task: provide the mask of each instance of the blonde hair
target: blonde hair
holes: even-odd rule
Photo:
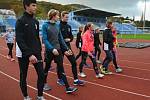
[[[49,10],[48,15],[48,19],[50,20],[55,16],[60,13],[59,12],[59,11],[54,9],[50,9],[52,10]]]

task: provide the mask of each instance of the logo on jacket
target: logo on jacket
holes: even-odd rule
[[[35,27],[37,30],[37,25],[35,23]]]

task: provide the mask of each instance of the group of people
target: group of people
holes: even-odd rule
[[[25,100],[31,100],[28,94],[27,89],[27,83],[26,81],[29,63],[32,63],[37,73],[38,78],[37,83],[37,87],[38,91],[37,100],[46,100],[43,96],[43,91],[51,90],[51,88],[47,82],[48,72],[51,66],[53,59],[57,66],[57,83],[62,86],[65,86],[66,93],[73,93],[78,89],[75,87],[71,87],[68,82],[64,69],[63,60],[65,55],[69,61],[71,65],[73,77],[74,78],[73,83],[76,86],[82,86],[86,83],[79,79],[78,76],[83,77],[87,77],[83,70],[83,66],[87,64],[86,60],[88,56],[92,62],[96,78],[102,78],[108,74],[112,74],[107,67],[112,60],[117,72],[122,72],[122,69],[118,66],[116,58],[116,52],[117,40],[116,36],[117,34],[115,29],[113,26],[112,22],[107,22],[106,27],[103,33],[103,43],[101,43],[99,36],[100,31],[99,27],[94,30],[94,25],[89,22],[84,26],[80,26],[76,41],[76,46],[79,50],[79,53],[76,57],[69,43],[73,41],[73,36],[71,27],[68,23],[68,12],[64,11],[60,14],[59,10],[51,9],[48,13],[48,19],[42,26],[42,41],[45,46],[44,59],[43,61],[41,51],[42,51],[41,42],[39,35],[39,22],[34,16],[36,12],[37,7],[36,0],[23,0],[23,4],[25,11],[23,15],[17,20],[16,25],[15,31],[16,35],[15,34],[16,40],[16,57],[17,55],[20,71],[20,87]],[[6,38],[9,51],[7,58],[14,62],[12,54],[13,42],[14,40]],[[103,49],[106,55],[104,61],[100,60],[101,49],[101,45],[103,45]],[[81,62],[79,65],[79,74],[77,71],[77,65],[76,61],[81,55]],[[14,33],[13,35],[10,31],[9,34],[4,35],[7,37],[13,37]],[[43,62],[45,62],[45,67],[43,67]],[[97,63],[101,63],[100,68]]]

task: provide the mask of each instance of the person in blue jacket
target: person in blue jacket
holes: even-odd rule
[[[45,45],[45,67],[44,71],[45,75],[44,81],[45,79],[44,90],[48,90],[52,89],[48,86],[47,81],[48,72],[51,65],[52,60],[54,60],[57,65],[57,72],[58,78],[62,79],[65,84],[66,89],[66,93],[71,93],[77,90],[77,88],[71,87],[70,87],[65,74],[63,64],[63,56],[62,52],[64,52],[65,55],[72,55],[72,53],[70,49],[69,49],[64,41],[61,33],[60,32],[59,28],[59,24],[55,23],[58,21],[59,17],[59,11],[55,10],[56,9],[51,9],[48,13],[48,18],[49,20],[43,24],[42,29],[43,41]]]

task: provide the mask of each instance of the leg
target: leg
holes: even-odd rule
[[[44,82],[44,73],[43,66],[43,62],[39,62],[39,63],[34,64],[34,68],[35,68],[38,76],[37,85],[38,92],[38,96],[43,96],[43,92]],[[42,59],[41,55],[36,55],[36,56],[38,60],[42,60]]]
[[[66,56],[71,64],[72,66],[72,71],[74,78],[74,79],[78,79],[77,72],[77,66],[75,58],[75,56],[73,55],[69,56]]]
[[[108,66],[110,62],[111,62],[113,58],[112,57],[112,52],[110,50],[106,50],[108,51],[105,51],[106,55],[105,59],[103,63],[103,68],[104,66],[105,70],[108,70]]]
[[[98,45],[97,51],[98,49],[98,55],[97,59],[100,60],[100,58],[101,50],[99,46]]]
[[[7,43],[7,46],[9,50],[8,55],[9,56],[11,57],[11,43]]]
[[[96,58],[94,58],[91,56],[89,56],[93,64],[93,68],[97,76],[97,74],[99,74],[98,68],[96,62]]]
[[[83,67],[86,62],[86,60],[88,55],[89,54],[83,51],[82,52],[82,58],[81,62],[79,66],[79,72],[82,73]]]
[[[60,76],[59,80],[60,79],[62,79],[65,84],[66,88],[70,87],[69,86],[66,76],[64,71],[63,62],[63,56],[61,51],[59,51],[59,55],[58,56],[54,56],[55,63],[57,64],[57,72]]]
[[[47,80],[48,72],[51,66],[51,63],[53,59],[53,54],[50,52],[46,52],[45,55],[45,63],[44,76],[44,83],[47,83]]]
[[[115,51],[112,50],[113,60],[113,64],[114,64],[116,69],[118,69],[118,67],[116,59],[116,55]]]
[[[20,87],[24,97],[28,96],[27,89],[27,85],[26,81],[28,68],[29,62],[28,56],[27,58],[18,58],[19,65],[20,71]]]
[[[81,48],[80,48],[79,52],[75,59],[76,61],[81,55]]]

